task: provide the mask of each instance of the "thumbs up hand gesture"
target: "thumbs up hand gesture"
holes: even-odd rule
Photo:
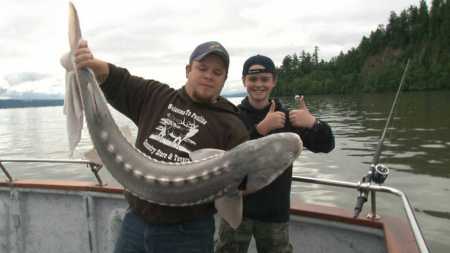
[[[274,99],[273,101],[272,99],[271,104],[269,111],[266,116],[256,127],[257,131],[262,135],[266,135],[273,130],[278,129],[284,127],[286,119],[286,117],[284,113],[280,111],[275,111],[276,107]]]
[[[289,119],[292,125],[293,126],[298,128],[301,127],[307,128],[311,128],[313,127],[316,120],[316,119],[309,111],[306,105],[304,100],[304,96],[296,96],[296,100],[298,101],[299,105],[298,109],[289,111]]]

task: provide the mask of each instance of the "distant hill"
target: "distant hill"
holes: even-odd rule
[[[245,91],[237,90],[239,91],[226,91],[221,94],[222,96],[227,97],[245,97],[247,95]]]
[[[277,84],[272,95],[279,96],[301,93],[306,94],[312,94],[374,92],[396,91],[408,58],[411,64],[405,80],[404,91],[440,90],[450,89],[450,0],[432,0],[431,9],[428,5],[427,1],[421,0],[418,6],[411,6],[399,13],[390,12],[388,25],[380,24],[375,31],[371,31],[368,37],[364,36],[358,46],[351,49],[347,53],[342,52],[328,61],[320,60],[319,55],[319,47],[315,47],[312,53],[303,51],[286,56],[278,69],[279,75]]]
[[[64,104],[64,100],[60,99],[59,100],[51,99],[38,99],[30,100],[10,99],[0,99],[0,109],[7,108],[16,108],[31,107],[35,107],[56,106],[61,106]]]

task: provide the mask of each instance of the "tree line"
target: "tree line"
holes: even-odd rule
[[[280,67],[278,69],[278,83],[273,92],[275,96],[298,94],[317,94],[340,93],[375,92],[394,91],[397,87],[408,58],[410,62],[410,67],[403,90],[427,90],[450,89],[450,4],[448,0],[433,0],[430,9],[424,0],[421,0],[418,6],[411,6],[398,14],[392,11],[387,25],[380,25],[368,37],[364,36],[358,46],[336,56],[327,61],[319,58],[319,47],[315,47],[313,52],[303,52],[285,56]]]

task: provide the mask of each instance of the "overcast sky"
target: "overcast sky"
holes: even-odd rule
[[[284,56],[303,51],[313,52],[314,46],[319,46],[319,58],[327,59],[358,45],[363,35],[367,35],[380,24],[386,24],[391,11],[399,12],[411,5],[418,5],[420,0],[314,0],[227,0],[191,1],[173,0],[120,1],[102,0],[80,0],[73,2],[78,10],[83,36],[88,42],[96,57],[127,68],[133,74],[158,80],[177,88],[182,86],[185,81],[184,67],[192,50],[199,44],[206,41],[215,40],[221,42],[229,51],[231,58],[229,76],[224,90],[243,89],[240,79],[242,63],[249,57],[255,54],[264,54],[272,58],[278,67]],[[61,0],[0,0],[0,98],[47,97],[62,97],[64,93],[64,71],[59,62],[60,56],[68,51],[68,2]]]

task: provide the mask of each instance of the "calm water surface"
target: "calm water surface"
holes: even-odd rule
[[[418,220],[432,252],[445,253],[450,252],[450,156],[450,107],[448,103],[450,99],[450,92],[422,92],[401,94],[393,123],[387,135],[380,162],[390,166],[391,174],[384,185],[398,188],[406,193],[415,209]],[[329,123],[333,129],[336,137],[336,149],[329,154],[314,154],[308,151],[303,152],[294,165],[294,175],[358,182],[367,172],[393,99],[394,93],[387,94],[344,96],[307,96],[306,102],[313,113]],[[68,158],[68,144],[62,107],[45,107],[41,108],[0,109],[0,158],[41,158],[64,159]],[[81,166],[58,166],[46,164],[20,166],[12,164],[5,164],[14,178],[95,180],[88,168]],[[357,194],[356,191],[338,189],[331,187],[295,183],[292,188],[293,196],[309,203],[317,203],[353,209]],[[377,197],[377,206],[380,213],[403,215],[401,205],[396,197],[379,193]],[[90,149],[92,145],[86,129],[80,144],[75,154],[75,158],[81,158],[83,153]],[[120,126],[128,125],[135,134],[136,130],[132,123],[118,113],[113,113]],[[102,170],[102,177],[111,184],[116,184],[107,171]],[[292,98],[284,98],[284,102],[292,107],[296,106]],[[370,204],[366,204],[363,213],[367,213]],[[241,98],[233,98],[233,102],[239,102]],[[0,181],[5,179],[0,174]]]

